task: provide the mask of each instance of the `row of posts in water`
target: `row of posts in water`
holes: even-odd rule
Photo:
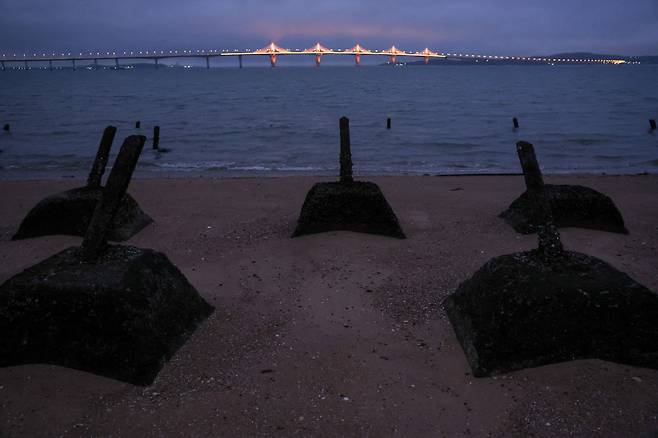
[[[160,126],[154,126],[153,131],[153,147],[151,147],[155,150],[159,150],[160,133]],[[6,132],[10,132],[10,124],[5,124],[2,129]],[[135,128],[140,130],[141,126],[141,123],[142,122],[138,121],[135,124]]]
[[[159,149],[160,128],[159,126],[154,126],[153,130],[153,149]],[[651,131],[657,130],[656,120],[650,118],[649,122]],[[514,129],[518,129],[520,126],[518,119],[515,116],[512,121]],[[390,130],[392,127],[392,119],[387,117],[386,129]],[[3,128],[4,132],[10,132],[10,124],[5,124]],[[140,120],[135,123],[135,129],[140,129],[141,125]]]
[[[519,121],[517,117],[514,117],[512,120],[514,129],[519,129],[520,127]],[[650,128],[652,131],[657,129],[656,120],[652,119],[649,120]],[[389,131],[391,129],[392,125],[392,120],[391,118],[387,118],[386,127]]]
[[[159,149],[160,131],[160,126],[156,125],[153,129],[153,145],[152,149],[156,150]],[[141,127],[141,123],[140,121],[136,121],[135,125],[135,129],[140,129]]]

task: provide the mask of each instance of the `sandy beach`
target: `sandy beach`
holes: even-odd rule
[[[492,378],[474,378],[441,304],[447,295],[492,257],[536,247],[536,236],[518,234],[498,216],[524,189],[523,176],[374,177],[396,213],[408,239],[403,240],[348,232],[333,232],[291,239],[303,199],[314,182],[333,179],[307,176],[275,178],[135,179],[128,190],[155,221],[126,243],[164,252],[216,311],[163,368],[152,387],[140,387],[53,365],[27,365],[0,369],[0,437],[63,436],[146,437],[260,436],[607,437],[655,437],[658,433],[658,371],[595,360],[581,360],[528,369]],[[565,248],[601,258],[656,292],[658,288],[658,175],[600,176],[548,175],[546,183],[584,184],[611,196],[623,214],[630,235],[572,228],[561,230]],[[0,282],[58,251],[80,243],[80,237],[58,236],[10,241],[26,211],[47,194],[83,185],[78,179],[44,181],[0,181]]]

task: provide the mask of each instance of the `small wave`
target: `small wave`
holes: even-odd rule
[[[232,162],[215,162],[211,161],[189,162],[169,163],[153,162],[148,162],[140,162],[140,167],[168,169],[166,170],[185,171],[189,170],[194,171],[212,169],[227,169],[236,163]]]
[[[625,159],[627,157],[622,156],[612,155],[595,155],[594,158],[595,159],[603,160],[608,161],[620,161]]]
[[[228,170],[245,171],[257,171],[280,172],[311,172],[327,170],[327,168],[320,167],[314,166],[298,166],[280,165],[276,166],[256,165],[249,166],[233,166],[228,168]]]
[[[272,170],[264,166],[254,165],[256,166],[240,166],[230,167],[229,170],[252,171],[261,171]]]
[[[284,166],[286,165],[278,167],[278,170],[285,171],[316,171],[329,170],[329,169],[325,167],[309,166]]]
[[[3,168],[9,170],[32,171],[50,171],[54,170],[71,171],[76,171],[85,170],[86,166],[86,163],[76,162],[67,163],[57,162],[41,162],[33,163],[28,162],[24,163],[13,163],[7,165]]]
[[[572,140],[570,140],[574,143],[584,146],[599,145],[609,143],[610,141],[609,139],[583,138],[577,138]]]
[[[413,148],[413,147],[428,148],[433,149],[435,148],[446,149],[469,150],[478,148],[483,145],[472,143],[448,142],[407,142],[407,146]]]

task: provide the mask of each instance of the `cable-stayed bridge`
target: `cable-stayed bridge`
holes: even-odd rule
[[[348,49],[330,49],[320,43],[306,49],[288,49],[280,47],[273,42],[262,48],[254,50],[237,50],[215,49],[116,51],[41,53],[0,53],[0,69],[3,71],[10,67],[29,70],[34,62],[47,62],[52,71],[55,62],[70,62],[74,70],[80,62],[92,62],[97,65],[99,61],[114,61],[116,69],[120,66],[119,60],[149,60],[154,62],[157,69],[160,60],[178,58],[192,58],[205,59],[206,67],[210,69],[210,59],[220,57],[238,57],[238,67],[243,68],[243,57],[269,57],[271,67],[276,67],[279,56],[314,56],[315,65],[319,67],[323,56],[353,56],[357,67],[364,56],[387,56],[390,63],[396,64],[400,58],[410,58],[423,59],[426,65],[433,59],[464,59],[488,61],[514,61],[522,63],[565,64],[623,64],[627,62],[619,59],[593,59],[571,58],[508,56],[460,53],[442,53],[426,48],[420,51],[406,51],[398,49],[395,45],[385,50],[370,50],[358,44]]]

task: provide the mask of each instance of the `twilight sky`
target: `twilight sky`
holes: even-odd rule
[[[658,54],[658,0],[332,0],[119,0],[102,2],[97,0],[0,0],[0,52],[61,51],[148,49],[258,48],[273,40],[282,46],[306,48],[319,41],[332,48],[348,48],[357,41],[368,48],[386,48],[394,43],[401,49],[421,49],[427,46],[438,51],[463,51],[506,55],[547,54],[571,51],[588,51],[629,55]]]

